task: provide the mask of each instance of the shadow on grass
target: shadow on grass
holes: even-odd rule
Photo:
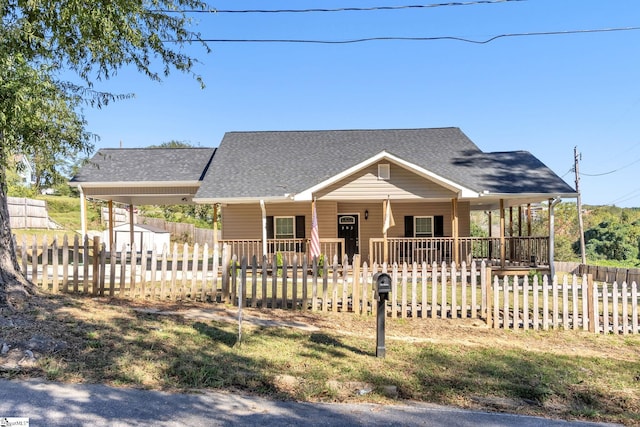
[[[344,352],[349,352],[354,354],[375,356],[375,353],[363,351],[362,349],[346,344],[338,338],[322,333],[312,333],[309,338],[310,345],[314,346],[315,350],[321,350],[334,353],[342,357],[347,357],[350,355]]]
[[[560,402],[565,408],[555,414],[563,416],[603,417],[610,420],[639,419],[637,400],[623,400],[620,393],[605,394],[589,380],[589,373],[603,370],[638,372],[633,362],[618,360],[607,361],[607,367],[601,366],[602,359],[495,347],[462,348],[452,345],[393,343],[387,346],[387,359],[375,358],[375,343],[356,337],[348,337],[326,333],[312,333],[282,328],[254,328],[245,332],[242,346],[237,346],[234,325],[214,322],[191,322],[182,318],[136,312],[126,307],[111,306],[80,297],[61,297],[45,297],[47,306],[32,313],[40,320],[33,331],[21,331],[26,341],[30,334],[45,333],[65,341],[67,347],[55,353],[39,355],[41,362],[26,376],[40,376],[51,380],[96,382],[160,389],[227,388],[251,391],[287,399],[322,399],[326,380],[371,382],[376,385],[396,385],[402,398],[450,404],[476,395],[528,400],[541,416],[545,414],[543,405],[549,401]],[[303,391],[281,388],[274,377],[287,374],[300,377],[302,384],[314,382],[314,387]],[[631,379],[620,388],[638,389]],[[0,337],[6,331],[0,327]]]
[[[224,344],[229,347],[233,347],[236,343],[238,338],[237,334],[226,331],[216,326],[211,326],[201,322],[194,322],[193,328],[200,333],[210,338],[212,341],[217,342]]]

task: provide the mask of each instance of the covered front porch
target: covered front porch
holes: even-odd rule
[[[354,202],[319,200],[315,203],[318,213],[320,252],[323,261],[332,263],[335,258],[341,265],[346,256],[349,264],[356,260],[370,264],[396,263],[441,264],[483,262],[501,269],[532,269],[549,270],[553,260],[553,209],[559,199],[534,200],[483,198],[482,204],[454,198],[448,201],[368,200]],[[284,263],[302,265],[304,259],[310,266],[311,260],[312,213],[316,209],[312,203],[290,203],[266,203],[261,207],[251,204],[229,205],[224,208],[225,225],[219,248],[226,247],[229,256],[235,255],[239,262],[244,256],[250,262],[254,255],[259,264],[265,255],[268,263]],[[278,224],[288,221],[294,238],[278,238]],[[248,235],[244,238],[228,238],[240,233],[234,230],[241,230]],[[249,234],[257,234],[261,232],[263,239],[250,238]],[[386,228],[387,216],[393,224]]]

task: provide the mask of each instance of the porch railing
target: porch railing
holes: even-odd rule
[[[448,263],[454,261],[454,239],[450,237],[440,238],[394,238],[387,238],[388,262],[393,263],[414,262],[431,264],[435,262],[439,264],[443,262]],[[505,262],[507,266],[528,266],[549,265],[548,237],[506,237],[505,242]],[[491,264],[499,265],[501,261],[500,238],[494,237],[458,237],[459,262],[464,261],[468,264],[474,261],[485,261]],[[369,252],[369,261],[379,263],[384,262],[384,238],[371,238]]]
[[[310,239],[267,239],[267,259],[271,264],[274,255],[281,254],[282,257],[290,261],[296,255],[300,260],[305,256],[309,256]],[[244,256],[249,260],[255,255],[257,259],[261,260],[263,256],[263,247],[261,239],[238,239],[230,240],[227,239],[219,241],[220,245],[229,245],[229,253],[236,255],[241,260]],[[344,257],[344,239],[340,238],[324,238],[320,240],[321,253],[330,260],[337,256],[341,261]]]

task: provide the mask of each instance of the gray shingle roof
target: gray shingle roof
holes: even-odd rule
[[[129,148],[127,149],[101,149],[94,156],[91,161],[82,167],[75,177],[69,183],[80,184],[87,182],[152,182],[156,181],[189,182],[196,182],[203,178],[216,148]]]
[[[460,168],[469,183],[473,185],[472,189],[479,191],[487,191],[491,193],[508,194],[536,193],[541,194],[572,194],[576,191],[528,151],[513,151],[511,152],[498,152],[471,154],[462,159],[455,159],[454,164]]]
[[[284,193],[300,193],[384,151],[479,193],[485,191],[504,193],[574,193],[573,189],[531,154],[521,151],[501,153],[483,153],[459,128],[434,128],[426,129],[300,131],[226,132],[195,199],[261,198],[282,197]]]

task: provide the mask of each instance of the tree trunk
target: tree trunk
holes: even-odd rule
[[[16,253],[11,231],[6,190],[6,179],[5,168],[0,165],[0,313],[4,309],[12,310],[20,307],[27,298],[36,293],[36,287],[28,280],[20,269],[17,259]]]

